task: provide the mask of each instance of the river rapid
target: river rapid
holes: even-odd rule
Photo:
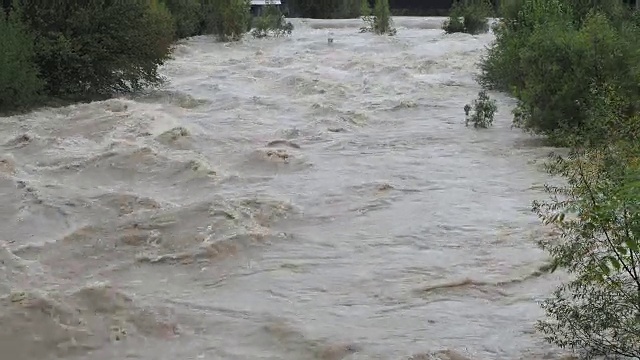
[[[440,18],[395,18],[397,37],[359,33],[360,21],[295,19],[292,37],[222,44],[205,35],[177,44],[174,58],[161,69],[168,81],[161,89],[132,97],[41,110],[0,120],[0,344],[3,360],[92,359],[288,359],[292,360],[385,359],[560,359],[559,353],[544,343],[532,328],[542,314],[539,304],[559,282],[558,275],[541,275],[538,270],[546,258],[533,242],[545,233],[530,208],[531,200],[545,197],[539,188],[548,178],[538,165],[550,150],[511,126],[512,98],[494,93],[499,109],[493,129],[465,128],[463,106],[477,96],[476,65],[494,35],[443,34]]]

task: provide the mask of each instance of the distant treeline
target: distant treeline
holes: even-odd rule
[[[291,16],[299,17],[318,18],[352,18],[360,16],[360,0],[283,0],[289,10]],[[454,1],[452,0],[389,0],[390,8],[394,15],[407,16],[438,16],[447,15]],[[370,6],[374,7],[374,0],[369,0]]]
[[[283,0],[291,15],[297,17],[320,18],[353,18],[359,16],[360,6],[360,0]],[[391,12],[396,16],[448,16],[450,11],[456,0],[389,0]],[[490,0],[494,8],[497,11],[501,1],[513,1],[511,0]],[[371,7],[374,7],[374,0],[368,0]],[[470,1],[472,0],[458,0],[462,2]]]

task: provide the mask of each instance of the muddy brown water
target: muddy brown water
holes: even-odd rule
[[[511,98],[495,93],[499,108],[494,128],[479,132],[464,126],[463,106],[480,91],[473,79],[477,62],[493,35],[444,35],[438,18],[396,18],[397,37],[360,34],[358,20],[296,20],[292,38],[247,40],[237,44],[221,44],[206,36],[190,39],[176,46],[175,57],[162,70],[169,82],[161,89],[139,96],[37,111],[0,120],[0,214],[3,245],[0,249],[0,347],[3,359],[388,359],[427,358],[435,352],[474,359],[553,359],[557,354],[534,333],[533,324],[542,314],[538,304],[558,282],[556,276],[536,273],[546,258],[533,243],[543,233],[529,202],[543,196],[538,188],[548,179],[538,165],[549,150],[510,126]]]

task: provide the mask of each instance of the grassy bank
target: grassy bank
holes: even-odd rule
[[[505,3],[501,11],[503,17],[494,30],[497,38],[480,64],[481,74],[478,79],[483,88],[508,92],[517,99],[518,105],[514,112],[513,125],[529,132],[545,136],[556,145],[571,148],[569,157],[552,156],[547,168],[551,174],[564,177],[567,186],[546,188],[551,198],[547,201],[534,203],[533,209],[547,225],[555,228],[557,236],[541,239],[539,245],[550,254],[553,269],[561,268],[571,273],[571,280],[561,286],[543,305],[548,317],[538,323],[538,328],[550,343],[572,350],[583,359],[601,356],[616,358],[640,356],[640,186],[640,145],[638,139],[640,125],[640,15],[620,0],[514,0]]]

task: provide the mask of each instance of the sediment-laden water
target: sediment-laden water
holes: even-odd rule
[[[439,350],[441,359],[554,359],[559,357],[533,331],[534,323],[542,314],[538,304],[554,287],[558,278],[537,272],[545,258],[533,241],[544,233],[529,206],[547,177],[537,166],[549,150],[510,126],[512,100],[496,93],[499,109],[494,128],[481,131],[465,128],[463,106],[475,97],[480,88],[473,80],[476,64],[493,35],[444,35],[438,18],[396,18],[397,37],[360,34],[358,20],[295,20],[296,30],[291,38],[248,40],[237,44],[221,44],[204,35],[178,44],[174,58],[162,70],[169,80],[165,87],[146,95],[37,111],[0,120],[0,325],[1,358],[14,360],[79,359],[292,359],[425,359]]]

